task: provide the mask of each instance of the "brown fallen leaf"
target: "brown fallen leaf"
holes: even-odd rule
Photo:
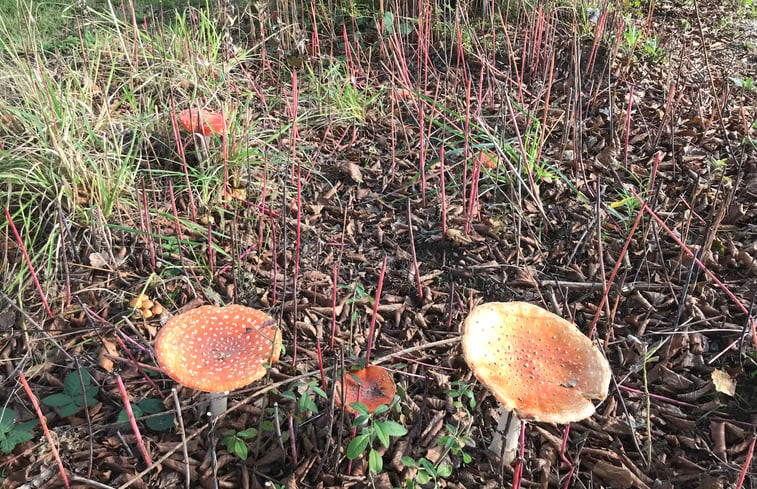
[[[113,368],[113,362],[106,354],[117,356],[118,354],[117,348],[115,343],[104,337],[102,339],[102,345],[99,350],[98,355],[98,364],[104,369],[109,372],[111,372]]]
[[[729,374],[724,371],[715,368],[711,375],[712,380],[715,387],[716,391],[720,392],[732,397],[735,395],[736,381]]]

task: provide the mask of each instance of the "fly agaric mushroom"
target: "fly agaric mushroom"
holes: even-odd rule
[[[207,305],[193,309],[170,319],[159,332],[156,340],[155,351],[158,362],[167,375],[183,386],[216,394],[211,396],[211,415],[213,419],[226,409],[226,392],[251,384],[266,374],[265,364],[272,364],[278,361],[281,345],[281,334],[272,318],[262,311],[239,305],[220,307]]]
[[[584,419],[592,415],[596,409],[590,399],[604,400],[608,393],[611,371],[605,356],[572,323],[535,305],[521,302],[494,302],[483,304],[473,309],[464,322],[462,344],[465,359],[475,375],[509,411],[522,419],[563,424]]]
[[[345,408],[348,412],[356,413],[350,404],[354,402],[360,402],[366,405],[369,412],[373,412],[381,405],[390,403],[393,399],[396,392],[396,386],[390,373],[380,366],[372,365],[362,369],[346,372],[344,383],[344,400]],[[342,381],[337,381],[337,389],[336,404],[341,406],[342,400]]]
[[[203,109],[186,109],[179,112],[178,120],[183,127],[190,133],[199,133],[204,136],[208,136],[212,134],[222,135],[226,131],[227,123],[223,115],[220,113]]]

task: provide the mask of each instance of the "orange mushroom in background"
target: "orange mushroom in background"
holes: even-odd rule
[[[179,123],[190,133],[199,133],[204,136],[208,136],[213,134],[222,135],[226,132],[228,125],[226,120],[221,113],[203,109],[185,109],[180,112],[178,116]]]
[[[211,393],[211,415],[213,419],[226,409],[226,392],[248,385],[266,375],[266,365],[278,362],[282,341],[281,334],[276,325],[275,320],[262,311],[239,305],[220,307],[207,305],[190,310],[169,320],[158,333],[155,346],[155,351],[158,362],[168,376],[183,386]]]
[[[584,419],[595,413],[594,398],[602,402],[607,396],[612,373],[606,358],[574,324],[537,306],[522,302],[493,302],[483,304],[473,309],[464,321],[462,344],[465,359],[476,377],[490,390],[506,409],[524,421],[538,421],[563,424]],[[512,445],[512,440],[505,440],[505,446]]]
[[[344,378],[344,390],[341,381],[337,381],[336,390],[336,405],[341,406],[343,397],[345,408],[349,413],[356,413],[350,404],[356,402],[361,402],[366,406],[369,412],[373,412],[381,405],[389,404],[394,398],[396,391],[396,385],[390,373],[380,366],[372,365],[362,369],[346,372]]]

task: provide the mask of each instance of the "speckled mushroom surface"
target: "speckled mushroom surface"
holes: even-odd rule
[[[355,412],[349,405],[354,402],[363,402],[370,412],[374,412],[378,406],[390,403],[394,398],[396,391],[396,385],[390,373],[383,367],[372,365],[363,369],[346,372],[344,382],[345,388],[344,395],[347,412]],[[337,405],[341,407],[342,393],[342,381],[337,381],[336,387],[337,391],[336,400]]]
[[[156,357],[160,365],[170,377],[180,384],[195,389],[208,392],[223,392],[240,388],[264,376],[266,371],[264,364],[277,362],[281,346],[281,336],[273,319],[262,311],[239,305],[230,305],[225,307],[201,306],[174,317],[165,324],[158,334],[155,346]]]
[[[593,415],[595,408],[591,399],[603,400],[607,396],[611,374],[608,362],[601,352],[570,322],[535,305],[521,302],[493,302],[483,304],[473,309],[464,322],[462,343],[465,359],[476,376],[508,410],[515,410],[520,419],[559,423],[566,423],[580,420]]]

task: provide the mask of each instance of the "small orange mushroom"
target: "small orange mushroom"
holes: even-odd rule
[[[216,134],[220,135],[224,134],[227,128],[227,122],[221,113],[203,109],[186,109],[179,112],[178,120],[183,127],[190,133],[199,133],[204,136],[208,136],[212,134]]]
[[[265,364],[278,362],[282,342],[281,335],[273,319],[262,311],[239,305],[220,307],[207,305],[196,308],[174,317],[167,322],[157,335],[155,351],[158,362],[169,377],[184,386],[211,393],[227,392],[247,385],[266,375]],[[225,409],[225,395],[210,408],[212,416],[216,416]]]
[[[394,398],[396,391],[396,385],[390,373],[380,366],[372,365],[362,369],[346,372],[344,383],[344,398],[345,408],[348,412],[356,413],[350,404],[354,402],[360,402],[366,405],[370,413],[374,412],[380,405],[389,404]],[[337,381],[337,393],[336,402],[337,406],[341,406],[342,400],[342,381]]]
[[[535,305],[521,302],[500,303],[492,302],[475,307],[464,321],[462,342],[465,359],[477,378],[489,389],[508,411],[515,411],[521,419],[557,423],[566,423],[581,420],[592,415],[596,409],[590,399],[604,400],[608,394],[611,372],[606,358],[572,323]]]

